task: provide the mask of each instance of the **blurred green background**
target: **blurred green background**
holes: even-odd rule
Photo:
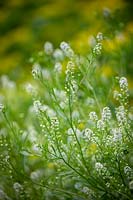
[[[101,63],[104,72],[107,76],[112,74],[112,69],[118,68],[121,74],[128,74],[131,79],[133,64],[132,55],[133,33],[133,17],[132,13],[133,9],[133,5],[132,0],[59,0],[37,0],[39,1],[31,0],[1,0],[0,3],[0,74],[9,74],[10,77],[16,81],[25,79],[29,73],[31,66],[28,59],[36,52],[43,50],[44,41],[51,41],[57,48],[62,40],[70,42],[75,49],[84,52],[88,49],[92,39],[92,35],[95,35],[99,32],[103,32],[107,39],[104,43],[104,59],[102,59]]]

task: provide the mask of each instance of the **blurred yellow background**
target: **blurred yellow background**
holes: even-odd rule
[[[107,55],[107,61],[103,65],[103,70],[105,67],[105,73],[110,74],[110,70],[108,66],[113,65],[112,60],[115,59],[122,67],[122,71],[125,66],[130,76],[133,65],[131,53],[132,48],[130,45],[132,44],[133,26],[133,17],[132,12],[133,8],[132,4],[132,0],[60,0],[40,0],[36,1],[32,0],[5,0],[0,2],[0,74],[8,73],[15,79],[23,78],[29,69],[29,59],[34,52],[37,52],[43,49],[43,45],[45,41],[52,41],[56,48],[60,43],[63,40],[70,42],[77,51],[85,52],[89,47],[93,39],[93,35],[95,35],[99,32],[103,32],[103,33],[107,39],[104,43],[104,49]],[[120,60],[121,56],[125,56],[125,59]],[[125,51],[121,50],[124,44]]]

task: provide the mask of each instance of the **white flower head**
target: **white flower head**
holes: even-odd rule
[[[102,163],[98,162],[95,163],[95,168],[98,172],[99,171],[102,169],[104,168],[102,167],[104,167]]]
[[[125,77],[121,77],[119,81],[120,87],[122,89],[126,89],[128,87],[128,83],[126,78]]]
[[[43,171],[39,169],[38,170],[31,172],[30,177],[32,180],[36,181],[40,179],[43,174]]]
[[[50,78],[50,71],[47,69],[42,69],[42,75],[44,79],[49,80]]]
[[[79,111],[78,110],[74,110],[72,113],[72,118],[75,119],[79,119]]]
[[[82,191],[83,193],[88,195],[90,193],[90,189],[89,188],[85,186],[86,187],[83,187]]]
[[[100,130],[104,130],[105,128],[105,124],[103,120],[98,120],[97,123],[97,128]]]
[[[68,136],[69,135],[72,135],[73,133],[72,127],[71,129],[70,127],[67,131]]]
[[[111,118],[111,112],[109,107],[104,107],[102,113],[102,120],[105,121],[109,121]]]
[[[126,112],[124,106],[118,106],[120,107],[116,108],[116,117],[118,121],[120,124],[125,123],[127,119],[126,118]]]
[[[33,102],[34,110],[36,113],[36,114],[40,113],[41,107],[42,109],[42,105],[40,101],[38,100],[37,100]]]
[[[63,51],[68,50],[66,49],[70,48],[69,44],[63,41],[62,43],[61,41],[60,47]]]
[[[111,12],[111,10],[110,9],[105,7],[103,10],[103,16],[107,18],[108,17],[110,16]]]
[[[59,62],[55,63],[55,64],[54,68],[55,72],[61,73],[62,71],[62,64]]]
[[[23,189],[22,185],[20,183],[16,182],[13,184],[13,188],[17,194],[18,193],[21,192]]]
[[[41,68],[40,64],[36,63],[35,63],[32,68],[32,74],[34,78],[35,78],[39,77],[41,72]]]
[[[102,48],[102,44],[99,42],[98,42],[93,49],[93,53],[97,55],[100,55],[101,53]]]
[[[93,134],[93,131],[91,129],[87,128],[83,131],[84,138],[86,139],[90,139]]]
[[[55,49],[54,53],[53,51],[53,56],[56,60],[60,61],[63,60],[64,57],[63,52],[61,49]]]
[[[72,128],[70,128],[67,130],[67,134],[70,135],[68,136],[76,134],[79,139],[82,137],[82,133],[78,128],[74,127],[74,131]]]
[[[64,42],[61,42],[60,47],[64,53],[67,57],[72,58],[74,56],[74,52],[71,48],[68,43]]]
[[[103,34],[100,32],[99,32],[96,37],[97,41],[100,42],[103,40]]]
[[[132,170],[128,165],[124,167],[124,173],[128,175],[128,173],[129,175]]]
[[[76,188],[74,189],[80,190],[82,186],[82,183],[78,182],[76,182],[74,186]]]
[[[32,84],[28,83],[27,82],[24,86],[24,90],[25,89],[27,93],[32,94],[36,94],[36,90],[33,86]]]
[[[5,192],[1,189],[0,190],[0,199],[3,200],[11,200],[11,198],[9,198]]]
[[[113,130],[112,128],[113,140],[114,142],[121,141],[122,137],[122,134],[120,129],[118,128],[114,128]]]
[[[93,111],[89,113],[89,116],[90,120],[95,121],[99,120],[98,119],[98,117],[96,113],[97,112],[93,112]]]
[[[10,80],[8,76],[6,75],[2,75],[1,78],[1,80],[0,80],[3,88],[6,89],[15,89],[16,87],[16,83],[14,81]]]
[[[47,55],[51,55],[53,52],[53,44],[51,42],[47,41],[48,42],[45,42],[44,46],[44,50]]]

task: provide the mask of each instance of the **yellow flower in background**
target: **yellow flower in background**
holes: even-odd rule
[[[12,7],[17,6],[23,6],[21,5],[25,4],[26,1],[22,0],[12,0],[5,2],[9,5],[7,6],[14,6]]]
[[[113,68],[111,66],[103,65],[101,68],[101,72],[103,76],[109,77],[113,75],[114,73]]]
[[[12,31],[10,31],[10,33],[5,37],[8,37],[8,40],[12,41],[12,43],[15,42],[20,42],[20,43],[28,41],[31,37],[31,33],[29,28],[28,27],[24,27],[20,26],[22,27],[17,28]]]
[[[129,22],[127,25],[126,30],[127,34],[132,33],[133,35],[133,22]]]
[[[86,154],[89,156],[95,154],[97,150],[97,145],[95,143],[91,143],[88,147],[86,151]]]
[[[96,1],[89,1],[88,7],[87,5],[86,7],[86,2],[83,2],[81,3],[80,8],[82,4],[82,7],[84,7],[84,11],[83,14],[85,18],[91,20],[89,19],[93,20],[95,15],[99,12],[101,12],[102,15],[103,9],[107,8],[112,11],[116,9],[117,8],[122,9],[125,5],[124,1],[122,0],[101,0],[103,1],[99,0],[94,0]]]
[[[120,33],[116,34],[116,36],[112,39],[107,39],[103,41],[103,45],[105,50],[108,52],[115,51],[115,50],[119,50],[120,47],[121,49],[121,44],[123,44],[127,42],[128,42],[128,37],[124,35],[126,34],[123,33]]]
[[[0,12],[0,21],[1,23],[6,19],[7,15],[5,11],[1,9]]]
[[[41,158],[39,156],[35,155],[30,155],[29,157],[28,155],[28,160],[30,161],[34,161],[32,162],[39,160]]]
[[[47,165],[47,168],[53,170],[55,170],[56,166],[57,165],[53,162],[49,162]]]
[[[82,122],[79,123],[77,128],[81,130],[83,130],[85,128],[85,124]]]
[[[128,88],[131,90],[133,90],[133,82],[131,78],[129,76],[128,81]]]
[[[10,54],[10,55],[6,57],[2,57],[1,59],[0,70],[1,73],[6,73],[12,69],[16,66],[17,66],[18,62],[19,64],[20,54],[18,53],[12,53],[14,54]]]

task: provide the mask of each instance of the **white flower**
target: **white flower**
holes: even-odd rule
[[[59,121],[57,117],[55,116],[56,117],[51,117],[51,129],[54,130],[58,131],[59,129]]]
[[[72,135],[73,133],[72,127],[71,129],[70,127],[67,131],[68,135]]]
[[[96,44],[96,40],[94,36],[90,36],[88,39],[88,44],[92,47],[94,47]]]
[[[41,153],[41,150],[37,144],[33,144],[32,149],[34,153],[41,155],[42,151]]]
[[[116,117],[119,123],[121,124],[126,122],[126,114],[124,106],[118,106],[120,107],[116,108]]]
[[[97,43],[93,49],[93,53],[97,55],[101,54],[102,46],[102,44],[101,43]]]
[[[64,51],[69,48],[70,48],[69,44],[63,41],[62,43],[61,41],[60,48]]]
[[[52,109],[48,107],[48,110],[47,108],[46,112],[49,117],[55,117],[56,116],[56,112]]]
[[[63,101],[61,101],[60,104],[59,104],[62,109],[64,109],[66,107],[66,103]]]
[[[103,34],[100,32],[99,32],[96,37],[97,41],[100,42],[103,40]]]
[[[103,120],[98,120],[97,123],[97,128],[101,130],[104,130],[105,128],[105,124]]]
[[[70,127],[67,131],[68,135],[72,135],[76,134],[76,135],[79,139],[82,135],[82,132],[78,129],[75,127],[74,126],[74,130],[71,128]]]
[[[16,83],[10,80],[8,76],[6,75],[2,75],[1,78],[1,83],[3,88],[8,89],[6,88],[11,89],[15,89],[16,87]]]
[[[40,169],[37,170],[32,172],[31,171],[30,177],[33,181],[37,181],[38,180],[42,177],[43,173],[44,172]]]
[[[70,71],[72,73],[73,72],[75,68],[75,64],[71,61],[68,61],[66,68],[66,73],[67,75]]]
[[[43,68],[42,73],[43,78],[48,80],[50,77],[50,71],[48,69],[44,69]]]
[[[126,89],[128,87],[128,83],[126,78],[125,77],[121,77],[119,81],[120,87],[122,89]]]
[[[116,128],[112,129],[113,136],[113,140],[114,142],[121,141],[122,138],[122,134],[120,129],[119,128]]]
[[[104,109],[103,107],[102,116],[102,120],[105,121],[109,121],[111,118],[111,112],[109,107],[105,107]]]
[[[89,115],[90,120],[95,121],[99,120],[98,119],[98,117],[96,113],[96,112],[90,112]]]
[[[83,134],[86,139],[90,139],[93,134],[93,131],[91,129],[87,128],[83,131]]]
[[[79,117],[79,112],[76,110],[72,112],[72,118],[74,119],[78,119]]]
[[[102,163],[98,162],[96,164],[95,162],[95,167],[98,172],[100,170],[103,169],[103,167],[104,167]]]
[[[57,62],[54,67],[55,72],[61,73],[62,69],[62,64],[59,62]]]
[[[82,192],[86,194],[89,194],[90,193],[90,189],[87,187],[83,187]]]
[[[6,107],[2,104],[0,104],[0,112],[3,112],[5,108]]]
[[[61,101],[65,101],[66,97],[66,92],[62,90],[59,90],[55,88],[53,90],[56,97]]]
[[[103,16],[107,18],[108,17],[110,16],[111,12],[112,11],[108,8],[104,8],[103,11]]]
[[[60,47],[64,53],[67,57],[72,58],[74,56],[74,52],[71,48],[68,43],[64,42],[61,42]]]
[[[51,55],[53,52],[53,44],[52,43],[47,41],[48,42],[45,42],[44,46],[44,50],[47,55]]]
[[[133,170],[128,166],[125,166],[124,169],[124,173],[127,174],[131,174],[129,173]]]
[[[11,200],[11,198],[9,198],[5,192],[1,189],[0,190],[0,199],[3,200]]]
[[[74,189],[80,190],[82,186],[83,185],[79,182],[77,182],[78,183],[75,183],[74,187],[76,188]]]
[[[2,111],[4,107],[4,105],[2,104],[0,104],[0,111]]]
[[[17,182],[16,181],[13,185],[13,187],[16,193],[22,192],[20,191],[23,190],[23,188],[21,184]]]
[[[119,94],[119,92],[115,90],[114,93],[113,98],[114,96],[114,99],[118,100],[121,94]]]
[[[35,89],[34,88],[30,83],[26,83],[24,86],[24,87],[26,91],[26,92],[30,94],[35,93]]]
[[[42,105],[40,101],[38,100],[37,100],[33,102],[34,110],[37,114],[41,112],[40,111],[42,107]]]
[[[36,77],[40,76],[41,70],[41,66],[37,63],[35,63],[32,68],[32,74],[34,78],[38,78]]]
[[[63,60],[64,56],[62,50],[58,49],[55,49],[54,54],[53,52],[53,57],[57,60]]]

